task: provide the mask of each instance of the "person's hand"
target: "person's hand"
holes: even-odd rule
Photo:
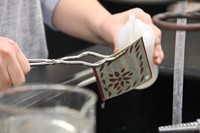
[[[9,39],[4,37],[0,37],[0,89],[4,89],[10,87],[14,85],[18,85],[25,82],[25,76],[30,70],[30,66],[25,56],[20,49],[17,44],[13,41]]]
[[[160,29],[157,28],[153,23],[150,15],[146,13],[142,10],[138,8],[136,8],[116,14],[112,15],[107,18],[106,19],[102,25],[103,37],[105,40],[111,44],[113,44],[114,48],[114,52],[118,51],[117,42],[118,38],[118,34],[120,29],[127,21],[129,17],[129,15],[134,13],[138,19],[139,19],[150,26],[154,30],[156,39],[155,42],[154,53],[152,58],[153,58],[155,64],[158,65],[161,63],[164,57],[164,54],[162,50],[161,43],[161,33]],[[113,40],[110,40],[111,39]]]

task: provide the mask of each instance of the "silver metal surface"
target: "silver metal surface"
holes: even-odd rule
[[[198,133],[200,132],[199,129],[200,129],[199,120],[197,120],[197,121],[185,123],[173,125],[163,126],[159,127],[159,132],[166,133]]]
[[[177,124],[182,123],[182,115],[183,97],[183,85],[184,67],[184,63],[185,45],[186,31],[177,31],[176,34],[175,50],[174,69],[174,78],[173,95],[173,107],[172,122],[173,124]],[[180,12],[185,12],[187,9],[187,1],[182,1],[184,2],[179,2],[179,7]],[[187,21],[187,19],[178,19],[177,21],[177,25],[186,25]]]

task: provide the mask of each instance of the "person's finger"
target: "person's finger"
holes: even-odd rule
[[[8,61],[9,66],[8,64],[7,69],[7,70],[11,81],[13,85],[17,85],[25,82],[25,76],[23,71],[16,57],[17,56],[12,56],[11,59],[11,61]]]
[[[161,40],[162,34],[161,30],[152,23],[150,26],[151,26],[154,31],[155,35],[155,39],[154,54],[153,55],[154,63],[157,65],[161,64],[162,61],[164,57],[164,52],[162,51]]]
[[[30,66],[28,61],[24,54],[23,55],[22,51],[18,50],[19,51],[15,54],[17,54],[16,57],[18,62],[20,66],[22,71],[23,71],[24,75],[26,75],[30,70]]]
[[[152,24],[151,26],[155,33],[155,45],[161,45],[161,40],[162,34],[161,30],[154,25]]]
[[[164,57],[164,53],[161,47],[161,45],[155,45],[153,57],[154,63],[158,65],[161,63]]]
[[[0,81],[0,89],[4,89],[8,87],[12,86],[12,82],[11,81],[6,67],[4,63],[2,63],[2,59],[0,59],[0,74],[1,72]]]

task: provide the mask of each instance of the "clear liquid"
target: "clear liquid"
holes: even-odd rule
[[[5,120],[0,121],[0,133],[94,133],[94,124],[90,119],[79,117],[79,113],[77,111],[69,109],[67,111],[65,107],[65,112],[61,111],[61,112],[57,109],[45,112],[39,113],[34,113],[21,115],[9,117],[8,119],[3,119]]]

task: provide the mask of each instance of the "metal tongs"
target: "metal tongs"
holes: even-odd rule
[[[69,65],[71,64],[78,65],[82,65],[90,67],[95,67],[99,66],[108,61],[112,61],[118,58],[121,54],[117,54],[116,56],[105,55],[94,52],[88,51],[81,53],[78,55],[72,56],[68,56],[58,59],[28,59],[30,66],[33,67],[41,66],[46,65],[63,64]],[[76,59],[80,59],[81,58],[85,56],[93,56],[98,58],[102,60],[92,63],[84,61],[79,60],[75,61]]]
[[[98,88],[99,89],[102,101],[118,96],[131,90],[134,89],[142,84],[146,83],[148,81],[152,78],[152,73],[149,64],[144,44],[142,37],[126,48],[118,52],[111,55],[103,55],[98,53],[87,51],[74,56],[69,56],[58,59],[29,59],[30,66],[33,67],[45,65],[61,64],[72,65],[82,65],[93,68],[93,72],[97,82]],[[101,60],[99,60],[93,63],[81,60],[80,59],[85,56],[94,56]]]

